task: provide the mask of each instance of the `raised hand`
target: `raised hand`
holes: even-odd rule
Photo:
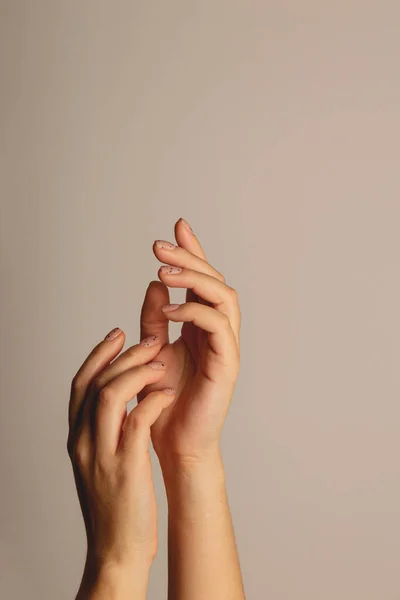
[[[150,428],[162,412],[174,400],[174,390],[169,388],[150,393],[127,415],[126,405],[145,385],[154,384],[160,381],[165,371],[165,363],[153,360],[158,350],[145,344],[137,344],[119,355],[126,338],[120,329],[115,329],[93,349],[73,379],[69,407],[69,433],[67,445],[73,468],[87,535],[87,557],[84,575],[77,600],[125,598],[138,600],[145,598],[150,567],[157,550],[157,513],[149,453]]]
[[[174,225],[177,245],[157,239],[153,247],[154,254],[165,265],[158,270],[159,281],[152,281],[147,290],[141,314],[141,334],[152,347],[158,349],[157,359],[165,362],[166,370],[164,378],[147,386],[138,396],[139,402],[147,391],[169,385],[176,389],[175,399],[152,426],[152,440],[161,464],[168,500],[168,597],[172,600],[222,600],[244,600],[244,590],[227,496],[223,463],[220,448],[220,434],[232,397],[239,370],[239,337],[241,318],[236,291],[226,283],[223,275],[208,263],[199,241],[186,222],[181,219]],[[186,302],[180,305],[169,305],[169,287],[186,289]],[[181,336],[173,343],[169,343],[169,321],[182,322]]]
[[[152,440],[162,466],[177,461],[201,460],[219,448],[220,435],[233,393],[239,372],[240,344],[239,337],[241,317],[236,290],[226,283],[224,276],[208,262],[198,239],[186,222],[181,218],[175,225],[176,244],[158,239],[153,246],[154,255],[166,266],[160,267],[158,274],[160,281],[152,281],[147,289],[141,314],[141,337],[145,337],[159,349],[157,360],[165,361],[167,371],[162,380],[147,387],[138,395],[139,401],[149,389],[158,389],[161,384],[176,388],[176,397],[171,406],[162,413],[152,428]],[[186,302],[180,305],[169,305],[169,287],[186,289]],[[181,336],[175,342],[169,343],[168,321],[183,322]]]

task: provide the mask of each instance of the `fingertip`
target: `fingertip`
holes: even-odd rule
[[[151,335],[144,338],[140,341],[138,345],[143,347],[150,347],[155,346],[160,344],[160,337],[157,335]]]
[[[167,408],[175,401],[176,397],[176,389],[171,387],[168,387],[163,390],[165,395],[164,400],[163,410]]]
[[[123,330],[118,327],[114,327],[104,338],[104,341],[111,341],[124,334]]]
[[[176,240],[178,245],[204,260],[207,260],[198,238],[191,226],[182,216],[175,224],[174,232]]]
[[[182,217],[180,217],[177,223],[177,225],[179,224],[183,229],[193,235],[194,233],[194,232],[191,226],[187,220]]]
[[[161,284],[162,283],[158,280],[151,280],[147,286],[146,291],[146,293],[151,290],[154,286],[160,286]]]
[[[176,392],[175,388],[171,387],[168,387],[164,389],[164,393],[169,396],[172,396],[176,394]]]
[[[181,304],[164,304],[166,305],[162,305],[161,309],[163,313],[169,313],[177,310],[180,308]]]
[[[165,370],[165,362],[161,361],[155,361],[157,360],[146,363],[146,366],[151,368],[155,370]]]
[[[156,253],[157,250],[175,250],[178,246],[166,240],[160,240],[158,239],[154,241],[153,245],[153,249]]]

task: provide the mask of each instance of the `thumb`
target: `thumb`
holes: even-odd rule
[[[145,296],[141,310],[140,319],[140,339],[154,335],[158,335],[162,346],[169,342],[168,322],[161,309],[163,304],[169,303],[169,292],[167,287],[161,281],[151,281],[146,291]]]

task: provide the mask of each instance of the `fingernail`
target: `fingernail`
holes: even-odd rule
[[[173,250],[177,248],[178,247],[174,244],[167,241],[161,240],[157,240],[156,239],[155,244],[158,248],[169,250]]]
[[[153,361],[148,363],[147,362],[147,366],[151,367],[152,369],[161,370],[165,368],[165,363],[161,361]]]
[[[180,267],[165,265],[160,268],[161,272],[167,274],[177,274],[181,272],[182,270],[182,268]]]
[[[159,340],[159,337],[156,335],[152,335],[154,336],[149,336],[145,338],[140,341],[140,345],[147,347],[153,346],[157,344]]]
[[[112,340],[119,336],[122,332],[123,331],[119,328],[117,327],[112,330],[105,336],[104,340],[108,340],[106,341]]]
[[[166,304],[161,307],[163,312],[170,312],[175,310],[179,308],[180,306],[180,304]]]
[[[164,393],[168,395],[172,395],[175,394],[175,389],[171,387],[169,387],[164,389]]]
[[[188,222],[183,218],[181,218],[181,221],[185,228],[193,234],[194,232],[192,228]]]

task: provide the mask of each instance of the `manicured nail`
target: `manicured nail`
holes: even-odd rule
[[[179,308],[180,306],[180,304],[167,304],[162,306],[162,311],[165,312],[170,312],[175,310]]]
[[[164,389],[164,393],[168,395],[172,395],[175,394],[175,389],[171,387],[169,387]]]
[[[108,340],[106,341],[112,340],[119,336],[122,332],[123,331],[119,328],[117,327],[112,330],[105,336],[104,340]]]
[[[172,250],[176,249],[177,247],[178,246],[174,244],[167,241],[161,240],[156,240],[155,243],[156,246],[161,249]]]
[[[152,335],[154,336],[149,336],[145,338],[140,341],[140,345],[147,347],[153,346],[157,344],[159,340],[159,337],[156,335]]]
[[[182,270],[182,268],[180,267],[165,265],[160,268],[160,269],[162,273],[167,274],[177,274],[181,272]]]
[[[147,366],[157,370],[161,370],[165,368],[165,363],[161,361],[154,361],[147,363]]]
[[[194,234],[194,232],[192,228],[188,222],[183,218],[181,218],[181,221],[185,228],[193,234]]]

